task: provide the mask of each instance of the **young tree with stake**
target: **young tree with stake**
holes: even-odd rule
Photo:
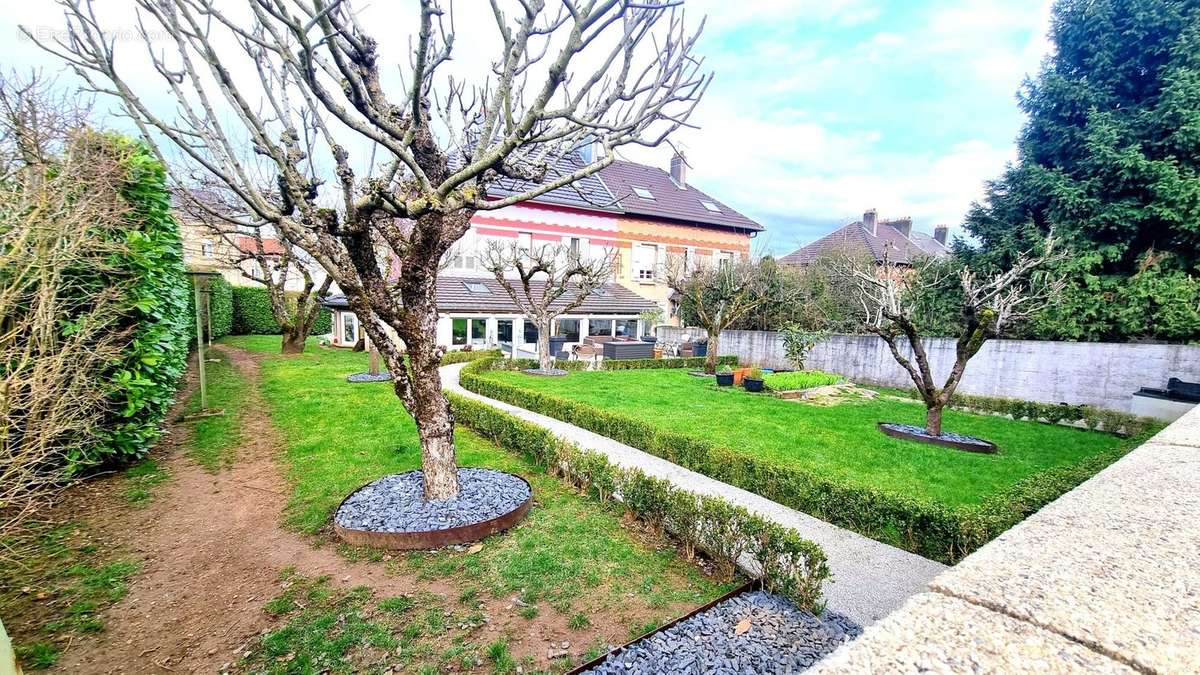
[[[961,289],[954,363],[941,386],[937,385],[921,335],[922,292],[942,285],[950,269],[929,258],[917,259],[912,268],[892,264],[886,252],[882,263],[845,256],[831,263],[839,273],[853,282],[854,293],[863,313],[863,328],[881,338],[888,346],[893,357],[912,379],[927,409],[925,431],[928,436],[942,436],[942,416],[964,374],[967,363],[983,346],[988,339],[998,336],[1005,327],[1039,312],[1060,295],[1065,281],[1039,272],[1065,255],[1055,249],[1056,241],[1050,235],[1038,249],[1021,252],[1008,270],[982,278],[967,265],[957,270],[958,284]],[[907,345],[911,359],[901,349],[901,340]]]
[[[597,290],[604,286],[612,274],[612,257],[609,253],[590,259],[564,245],[541,246],[528,251],[515,244],[508,246],[493,240],[484,251],[483,264],[522,312],[526,319],[534,322],[538,331],[537,345],[539,368],[543,372],[553,370],[554,357],[550,350],[550,329],[555,318],[578,308]],[[510,274],[515,275],[519,289],[514,286]]]
[[[145,59],[154,66],[173,101],[164,107],[126,78],[114,41],[89,0],[60,0],[67,18],[65,38],[41,45],[67,61],[96,91],[118,98],[145,136],[171,155],[176,169],[197,170],[218,180],[243,201],[250,213],[321,264],[339,287],[393,374],[395,392],[415,420],[421,444],[425,497],[434,501],[458,494],[452,415],[438,375],[436,284],[440,260],[468,230],[476,211],[502,209],[572,183],[611,164],[616,147],[658,145],[687,121],[711,79],[692,52],[699,33],[687,30],[678,0],[493,0],[488,4],[498,47],[492,66],[474,78],[442,72],[455,52],[454,5],[436,0],[413,2],[415,34],[408,65],[399,69],[381,60],[380,43],[368,33],[350,0],[250,0],[236,15],[214,0],[136,0]],[[562,160],[592,142],[605,150],[594,161],[569,166]],[[498,198],[489,198],[489,187],[506,178],[526,187]],[[270,175],[278,189],[263,191],[256,175]],[[253,167],[241,161],[247,140],[254,153]],[[399,262],[397,279],[383,262],[391,255]]]

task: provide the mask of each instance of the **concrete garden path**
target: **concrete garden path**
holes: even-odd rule
[[[907,598],[925,590],[928,582],[945,569],[945,565],[859,535],[741,489],[713,479],[637,449],[568,423],[479,395],[463,388],[459,382],[459,373],[466,363],[445,366],[440,369],[443,386],[446,390],[480,401],[543,427],[583,448],[602,453],[619,466],[637,468],[649,475],[664,479],[698,494],[722,497],[759,515],[794,530],[824,548],[833,577],[823,588],[829,609],[841,613],[865,626],[876,621],[900,606]]]

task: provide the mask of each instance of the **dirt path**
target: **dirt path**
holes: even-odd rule
[[[106,631],[93,637],[79,639],[65,652],[55,670],[66,673],[217,673],[223,664],[237,661],[251,639],[273,624],[261,606],[279,592],[278,573],[290,565],[306,576],[330,575],[336,585],[368,585],[384,596],[412,590],[412,579],[386,575],[383,566],[348,562],[329,547],[318,549],[302,537],[279,526],[288,488],[273,457],[283,446],[268,417],[259,390],[259,364],[248,352],[223,346],[220,350],[250,383],[242,420],[243,440],[232,468],[212,475],[185,456],[187,430],[175,424],[155,454],[172,478],[157,488],[152,502],[145,508],[107,509],[88,521],[114,543],[146,559],[124,599],[105,613]]]

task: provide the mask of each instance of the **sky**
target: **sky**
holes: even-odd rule
[[[915,230],[930,232],[935,224],[948,224],[955,235],[970,204],[982,196],[983,182],[998,175],[1015,155],[1014,141],[1023,121],[1015,96],[1025,77],[1034,75],[1048,50],[1049,0],[685,0],[687,16],[694,23],[706,17],[698,52],[716,78],[690,121],[700,128],[680,130],[673,139],[688,155],[691,183],[766,226],[754,248],[781,256],[876,207],[881,217],[912,216]],[[52,74],[62,69],[56,60],[38,49],[17,30],[21,24],[46,37],[63,24],[51,0],[0,0],[0,65],[5,71],[38,68]],[[484,48],[491,15],[481,16],[484,0],[460,0],[455,4],[461,52],[453,67],[466,70],[483,65],[494,51]],[[131,80],[161,92],[144,56],[121,32],[134,28],[128,0],[97,0],[101,16],[118,35],[118,55],[126,54]],[[356,0],[370,16],[366,26],[386,26],[401,60],[413,11],[402,1]],[[672,150],[664,147],[622,152],[626,158],[666,167]],[[60,86],[74,87],[74,77],[63,73]]]

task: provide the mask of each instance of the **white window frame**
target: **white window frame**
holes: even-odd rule
[[[635,280],[642,282],[651,282],[655,281],[657,277],[658,257],[658,245],[651,243],[634,243],[633,255],[634,269],[632,270]],[[649,268],[646,268],[644,259],[639,260],[639,251],[648,251],[650,252]]]

